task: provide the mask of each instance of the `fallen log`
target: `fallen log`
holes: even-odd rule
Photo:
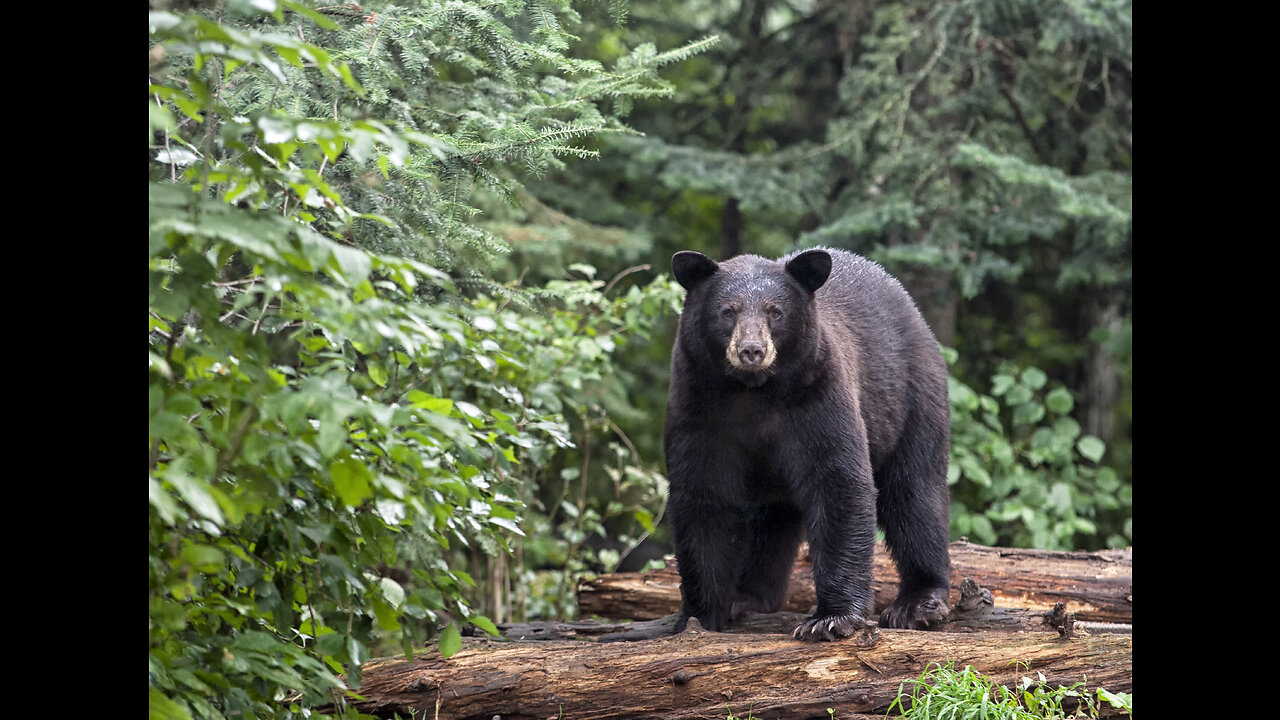
[[[952,604],[958,602],[961,578],[971,578],[994,593],[996,606],[1003,608],[1041,610],[1060,602],[1081,621],[1132,624],[1132,548],[1091,552],[1070,552],[986,547],[962,540],[950,544],[952,571]],[[674,559],[669,557],[665,568],[650,571],[608,574],[578,583],[580,617],[643,620],[657,619],[680,610],[679,578]],[[789,595],[781,610],[806,613],[816,603],[806,548],[802,549],[792,573]],[[892,603],[897,593],[898,575],[883,544],[877,542],[874,573],[877,613]]]
[[[963,633],[992,632],[1023,632],[1053,629],[1066,636],[1078,630],[1086,634],[1106,633],[1131,634],[1131,625],[1118,623],[1078,622],[1073,613],[1067,612],[1065,603],[1059,602],[1049,612],[1019,608],[994,607],[994,594],[967,577],[960,584],[960,599],[954,604],[945,624],[935,630]],[[546,621],[498,624],[498,629],[503,637],[516,640],[581,640],[606,642],[643,640],[673,633],[678,614],[674,613],[657,619],[629,622],[613,622],[589,620],[569,621]],[[735,634],[788,633],[809,615],[803,613],[782,611],[768,614],[750,614],[729,624],[723,632]]]
[[[841,719],[883,717],[904,684],[920,676],[930,663],[953,661],[957,670],[968,665],[998,684],[1013,687],[1023,675],[1037,679],[1041,673],[1051,689],[1085,680],[1089,689],[1102,687],[1112,692],[1132,692],[1132,636],[1114,634],[1061,636],[1056,632],[966,633],[883,630],[876,645],[862,648],[852,642],[802,643],[778,634],[734,634],[706,632],[693,620],[685,633],[655,640],[607,644],[570,641],[520,642],[497,639],[465,639],[463,649],[446,660],[433,650],[413,659],[376,659],[365,664],[356,710],[382,717],[407,716],[460,720],[519,720],[573,718],[677,720],[737,716],[784,720],[830,716]]]

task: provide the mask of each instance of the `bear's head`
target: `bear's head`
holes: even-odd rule
[[[812,343],[815,320],[814,293],[826,283],[832,268],[832,257],[825,249],[812,249],[778,261],[752,255],[738,256],[723,262],[717,262],[696,251],[680,251],[673,256],[672,267],[676,279],[687,291],[681,322],[682,343],[688,343],[687,350],[702,349],[706,361],[722,365],[725,373],[749,387],[759,387],[801,352],[806,342]]]

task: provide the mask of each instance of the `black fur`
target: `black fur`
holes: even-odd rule
[[[947,470],[949,430],[946,369],[934,337],[903,287],[873,262],[845,251],[812,249],[774,261],[745,255],[720,263],[695,252],[677,252],[672,261],[675,277],[688,290],[672,359],[670,394],[664,441],[670,485],[669,511],[680,573],[683,605],[677,631],[695,616],[708,630],[719,630],[734,616],[744,611],[773,612],[781,607],[798,544],[808,538],[818,605],[814,617],[797,627],[794,636],[808,640],[868,637],[867,617],[874,611],[871,581],[875,524],[878,519],[902,579],[897,600],[879,619],[882,627],[925,628],[946,618],[949,586]]]

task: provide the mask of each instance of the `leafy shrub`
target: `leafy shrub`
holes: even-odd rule
[[[990,545],[1052,549],[1091,549],[1103,542],[1112,547],[1131,545],[1132,488],[1110,467],[1097,467],[1107,448],[1097,437],[1082,434],[1079,424],[1069,415],[1075,401],[1064,387],[1048,388],[1046,374],[1034,367],[1020,369],[1005,363],[992,378],[991,395],[979,393],[952,376],[948,379],[952,419],[952,447],[948,481],[952,488],[952,534]],[[948,362],[955,362],[955,351],[947,351]]]

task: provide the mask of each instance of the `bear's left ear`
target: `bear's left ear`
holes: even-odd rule
[[[824,285],[830,274],[832,267],[832,259],[830,253],[821,249],[813,249],[798,254],[786,263],[786,270],[805,288],[812,293]]]
[[[713,259],[695,251],[679,251],[672,257],[672,268],[674,276],[681,285],[688,290],[692,290],[696,285],[712,275],[718,270],[719,266]]]

